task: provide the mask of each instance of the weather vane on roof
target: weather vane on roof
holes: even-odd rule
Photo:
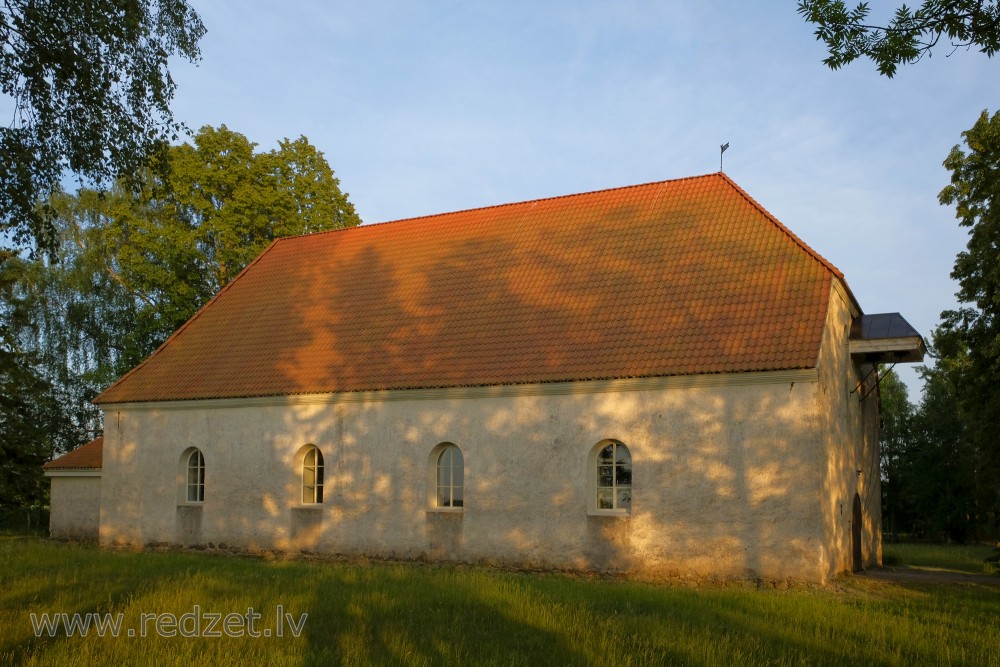
[[[729,147],[729,141],[724,144],[720,145],[720,172],[723,171],[723,160],[722,156]]]

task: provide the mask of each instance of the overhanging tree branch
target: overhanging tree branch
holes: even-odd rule
[[[942,37],[948,37],[954,49],[975,46],[989,57],[1000,51],[1000,3],[981,0],[927,0],[915,11],[903,5],[896,9],[892,19],[883,26],[867,21],[870,11],[866,1],[849,10],[843,0],[800,0],[797,12],[808,22],[816,25],[815,36],[826,44],[830,55],[822,61],[832,69],[837,69],[861,57],[870,57],[881,74],[891,78],[899,65],[917,62],[925,55],[930,55]]]

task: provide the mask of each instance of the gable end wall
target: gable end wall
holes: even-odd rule
[[[826,423],[825,434],[826,462],[823,509],[827,549],[827,576],[851,570],[853,566],[852,534],[853,530],[853,504],[856,493],[860,500],[862,519],[860,531],[861,539],[862,564],[865,569],[881,565],[881,497],[878,438],[878,401],[877,388],[862,400],[861,395],[870,388],[874,376],[868,376],[864,387],[858,390],[859,385],[872,368],[869,364],[856,365],[849,354],[849,334],[852,320],[858,313],[842,284],[835,282],[832,290],[826,327],[817,368],[819,376],[819,394],[823,407],[821,413]]]

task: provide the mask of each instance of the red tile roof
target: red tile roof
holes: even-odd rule
[[[722,173],[450,213],[277,240],[152,355],[94,401],[110,403],[562,381],[805,368],[816,365],[832,279],[842,273],[808,247]]]
[[[43,470],[73,470],[102,469],[103,437],[99,437],[43,465]]]

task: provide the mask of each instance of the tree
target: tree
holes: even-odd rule
[[[223,126],[202,128],[190,143],[172,147],[165,154],[166,165],[151,172],[138,196],[122,186],[103,192],[82,188],[74,195],[55,193],[48,203],[56,214],[57,254],[26,262],[19,281],[20,295],[35,325],[22,333],[22,344],[34,353],[46,377],[65,398],[67,420],[90,432],[99,428],[99,414],[88,401],[148,355],[234,277],[276,237],[354,226],[361,221],[322,153],[303,138],[281,141],[276,149],[260,153],[246,137]]]
[[[977,538],[985,526],[980,497],[983,482],[980,463],[983,451],[971,432],[969,415],[964,411],[962,397],[965,379],[968,374],[968,359],[965,355],[943,356],[939,348],[943,333],[940,328],[934,332],[932,349],[938,350],[935,366],[920,371],[924,381],[923,397],[913,419],[905,459],[901,465],[899,506],[907,531],[918,536],[962,542]]]
[[[890,370],[881,374],[879,382],[879,391],[881,411],[880,446],[880,464],[882,499],[882,508],[885,525],[890,535],[896,535],[899,498],[901,487],[902,467],[906,461],[909,448],[914,409],[908,398],[908,393],[906,387],[894,371]]]
[[[894,76],[898,65],[912,63],[931,53],[943,36],[949,40],[953,49],[974,47],[991,57],[1000,49],[1000,3],[981,0],[926,0],[915,10],[903,5],[897,8],[887,25],[875,25],[868,22],[869,12],[868,2],[863,2],[849,10],[843,0],[800,0],[797,11],[808,22],[816,25],[815,36],[826,44],[830,55],[823,62],[832,69],[837,69],[863,56],[871,59],[880,73],[890,78]]]
[[[969,229],[967,249],[958,254],[951,277],[959,282],[958,300],[964,305],[958,309],[943,312],[939,343],[942,356],[947,359],[967,359],[958,388],[959,399],[967,416],[970,435],[978,445],[977,476],[982,482],[978,500],[983,504],[982,513],[990,519],[996,532],[1000,532],[1000,439],[996,435],[996,427],[1000,422],[1000,111],[991,117],[985,110],[971,129],[963,133],[969,152],[956,145],[943,164],[952,172],[950,184],[941,191],[939,199],[942,204],[955,206],[960,225]]]
[[[82,436],[63,417],[62,408],[52,384],[45,379],[40,371],[37,357],[20,346],[18,333],[31,326],[30,315],[25,303],[15,295],[15,286],[24,263],[14,253],[0,250],[0,519],[14,509],[26,509],[43,505],[47,497],[47,485],[42,474],[41,465],[50,458],[53,452],[77,445]]]
[[[206,28],[184,0],[75,0],[71,2],[36,0],[6,0],[0,8],[0,88],[13,104],[12,122],[0,130],[0,233],[21,244],[32,241],[51,251],[54,241],[53,210],[44,203],[67,170],[100,186],[118,179],[130,180],[154,152],[176,137],[181,127],[174,122],[169,108],[176,87],[168,69],[168,58],[176,55],[193,62],[201,56],[197,45]]]

